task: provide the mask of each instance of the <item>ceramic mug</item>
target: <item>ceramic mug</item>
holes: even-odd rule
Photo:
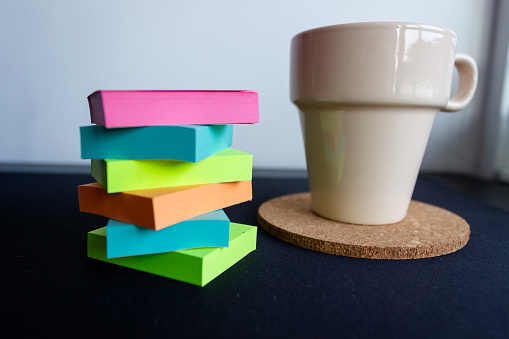
[[[291,43],[290,99],[299,109],[305,149],[313,212],[326,218],[347,223],[375,225],[396,223],[405,218],[434,119],[438,111],[457,111],[468,105],[474,94],[477,83],[477,65],[470,56],[455,53],[456,33],[444,28],[414,23],[381,22],[343,24],[312,29],[296,35]],[[453,98],[450,98],[454,66],[459,73],[458,88]]]

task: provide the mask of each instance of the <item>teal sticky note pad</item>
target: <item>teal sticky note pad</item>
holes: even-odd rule
[[[105,262],[130,268],[197,285],[204,286],[243,258],[248,254],[256,249],[257,227],[235,223],[230,223],[230,230],[229,247],[224,247],[192,249],[177,251],[144,255],[115,258],[110,259],[106,258],[106,227],[88,232],[87,243],[87,257]]]
[[[196,248],[215,247],[227,247],[229,243],[229,235],[230,221],[222,209],[192,218],[157,231],[110,219],[106,227],[106,247],[107,259],[112,258],[168,252],[173,251]]]
[[[233,125],[188,125],[154,126],[109,129],[96,125],[80,127],[81,149],[81,157],[85,159],[115,159],[138,160],[151,160],[155,159],[166,160],[176,160],[190,162],[198,162],[232,145]]]

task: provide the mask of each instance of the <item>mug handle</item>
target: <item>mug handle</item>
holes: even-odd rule
[[[455,95],[442,110],[445,112],[456,112],[466,107],[470,102],[476,90],[478,78],[478,71],[476,63],[474,59],[468,55],[464,54],[457,54],[455,58],[455,67],[457,68],[459,77],[459,84]]]

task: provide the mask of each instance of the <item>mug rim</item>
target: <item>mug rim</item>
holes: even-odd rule
[[[373,22],[357,22],[338,24],[330,25],[314,28],[300,32],[291,39],[294,40],[302,36],[307,35],[323,33],[333,31],[338,31],[351,29],[382,28],[389,29],[406,27],[425,31],[447,33],[456,38],[456,33],[450,29],[440,26],[428,24],[408,22],[386,21],[377,21]]]

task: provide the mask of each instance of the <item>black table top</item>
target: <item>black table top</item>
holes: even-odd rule
[[[86,232],[106,225],[107,218],[79,212],[76,185],[95,181],[88,175],[12,174],[3,173],[0,178],[2,292],[2,332],[21,334],[67,334],[76,337],[137,337],[143,335],[159,337],[194,336],[227,337],[293,336],[298,337],[509,337],[509,213],[458,192],[425,176],[419,177],[413,199],[443,207],[465,218],[471,227],[470,241],[461,251],[435,258],[396,261],[349,258],[316,252],[291,245],[271,236],[259,227],[257,249],[203,288],[154,275],[90,259],[86,255]],[[309,190],[305,179],[283,179],[255,178],[253,182],[254,200],[224,210],[233,222],[257,225],[257,208],[265,201],[276,196]]]

